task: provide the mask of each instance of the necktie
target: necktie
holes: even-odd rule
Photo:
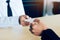
[[[8,5],[7,6],[7,13],[8,17],[12,16],[12,12],[9,2],[10,4],[10,0],[8,0],[6,1]]]

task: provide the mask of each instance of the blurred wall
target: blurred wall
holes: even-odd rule
[[[53,10],[53,2],[60,2],[60,0],[44,0],[45,5],[44,6],[44,16],[45,14],[52,15],[53,15],[52,8]]]

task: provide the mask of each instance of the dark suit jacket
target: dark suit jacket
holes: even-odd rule
[[[44,30],[41,35],[40,35],[42,40],[60,40],[60,37],[57,36],[55,32],[50,29],[46,29],[48,30]]]

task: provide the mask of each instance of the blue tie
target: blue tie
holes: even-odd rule
[[[8,0],[6,1],[8,5],[7,6],[7,13],[8,17],[12,16],[12,12],[9,2],[10,4],[10,0]]]

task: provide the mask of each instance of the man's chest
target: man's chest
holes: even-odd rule
[[[23,3],[22,5],[22,0],[16,0],[18,1],[14,0],[9,0],[11,1],[7,0],[0,0],[0,15],[3,16],[7,16],[9,10],[13,11],[12,12],[12,15],[15,16],[19,16],[21,13],[21,15],[26,14],[24,12]],[[9,7],[8,6],[8,2],[5,1],[9,1]],[[10,7],[10,9],[8,8]]]

